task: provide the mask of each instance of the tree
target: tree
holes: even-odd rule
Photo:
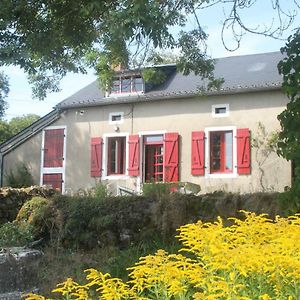
[[[15,135],[36,121],[40,118],[38,115],[32,114],[28,114],[20,117],[16,117],[11,119],[8,123],[8,121],[0,121],[0,143],[2,143],[8,139],[9,138]]]
[[[180,53],[178,61],[178,69],[185,74],[192,72],[213,79],[213,62],[206,53],[206,34],[201,26],[197,13],[201,10],[213,5],[222,5],[230,8],[223,24],[223,32],[230,27],[237,42],[237,47],[245,31],[262,34],[268,36],[279,37],[284,30],[290,26],[295,16],[295,10],[285,10],[281,1],[269,0],[270,6],[276,13],[277,22],[265,27],[249,28],[244,21],[242,10],[251,8],[259,0],[146,0],[121,0],[117,1],[105,0],[80,0],[76,1],[68,0],[40,0],[36,1],[14,0],[2,0],[0,14],[0,66],[7,65],[18,65],[29,75],[29,80],[33,85],[33,94],[42,100],[48,92],[57,91],[59,80],[69,72],[85,72],[86,66],[92,65],[106,85],[112,75],[111,66],[121,64],[134,64],[137,57],[145,57],[151,48],[160,49],[167,48],[171,49],[178,48]],[[175,25],[184,28],[190,18],[194,18],[196,26],[189,31],[182,30],[179,34],[171,32]],[[296,8],[299,8],[298,0],[292,0]]]
[[[278,116],[282,129],[279,136],[280,140],[279,145],[279,154],[286,158],[286,159],[295,161],[300,167],[300,27],[294,35],[290,36],[285,47],[281,48],[281,52],[286,56],[278,65],[279,74],[283,75],[283,81],[282,88],[288,97],[289,101],[285,110]]]
[[[285,54],[285,58],[279,62],[278,67],[279,72],[283,77],[283,81],[282,88],[288,97],[289,101],[285,110],[278,116],[281,126],[281,132],[279,133],[278,152],[279,154],[288,160],[292,161],[293,172],[293,180],[291,188],[290,187],[286,193],[280,195],[280,202],[283,208],[287,210],[287,213],[299,212],[300,208],[300,27],[294,35],[290,36],[285,47],[281,48],[281,52]]]
[[[7,109],[7,104],[5,100],[9,91],[8,79],[1,71],[0,74],[0,120],[2,119],[5,113],[6,107]]]

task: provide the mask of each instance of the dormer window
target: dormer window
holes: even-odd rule
[[[124,95],[134,93],[143,93],[144,91],[144,84],[143,79],[139,76],[121,76],[117,78],[113,81],[113,83],[111,93],[112,94],[116,95],[116,94],[120,95]]]

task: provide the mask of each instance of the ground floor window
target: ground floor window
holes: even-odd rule
[[[109,137],[108,140],[108,144],[107,151],[108,155],[107,168],[107,175],[120,175],[125,174],[126,151],[126,138],[124,137]]]
[[[210,173],[232,173],[233,169],[233,131],[211,131],[210,134]]]

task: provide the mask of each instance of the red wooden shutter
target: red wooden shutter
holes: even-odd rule
[[[44,167],[61,167],[63,166],[64,154],[64,129],[47,129],[44,133]]]
[[[62,182],[63,182],[62,178],[62,174],[60,173],[55,173],[53,174],[43,174],[43,183],[44,185],[48,185],[52,186],[53,189],[58,189],[56,190],[62,191]]]
[[[192,136],[191,163],[191,174],[194,175],[204,175],[205,171],[205,160],[204,156],[205,152],[205,136],[204,131],[195,131],[197,132],[192,132]]]
[[[245,128],[241,129],[237,129],[237,173],[240,174],[250,174],[251,170],[251,163],[250,142],[250,132],[248,128]]]
[[[102,145],[103,139],[100,137],[93,137],[95,138],[91,138],[91,177],[101,177],[102,173]]]
[[[128,144],[129,142],[129,161],[128,172],[129,176],[139,176],[139,167],[140,161],[139,156],[139,135],[131,135],[130,134]]]
[[[179,167],[178,169],[179,162],[179,137],[178,133],[166,133],[164,136],[164,181],[167,182],[178,182],[179,178]]]

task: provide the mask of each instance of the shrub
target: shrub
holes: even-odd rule
[[[162,199],[162,198],[167,196],[170,195],[171,192],[176,191],[178,190],[179,184],[177,183],[158,183],[152,182],[154,183],[147,183],[143,184],[143,195],[148,198],[157,199]]]
[[[14,188],[28,187],[33,185],[34,183],[33,178],[27,166],[23,163],[20,163],[16,165],[16,169],[13,173],[12,169],[5,177],[7,185]]]
[[[298,212],[300,212],[300,167],[296,167],[295,170],[296,176],[293,183],[291,187],[286,190],[285,192],[280,194],[278,198],[280,207],[284,211],[286,215],[294,214]]]
[[[10,247],[25,246],[29,243],[33,241],[34,238],[33,233],[33,229],[31,225],[27,223],[23,222],[14,222],[10,223],[10,222],[5,224],[0,227],[0,247]]]
[[[91,293],[98,293],[92,298],[111,299],[229,299],[241,299],[245,300],[256,299],[266,300],[275,299],[299,299],[300,283],[299,279],[300,269],[300,245],[299,241],[300,231],[300,216],[292,216],[286,219],[278,217],[273,221],[262,215],[244,212],[246,220],[232,219],[227,221],[233,222],[233,226],[224,226],[220,217],[215,223],[204,223],[200,221],[194,224],[190,224],[180,227],[178,236],[183,245],[178,254],[169,254],[163,250],[158,250],[156,254],[143,257],[129,270],[130,280],[126,282],[94,269],[86,270],[88,283],[81,285],[69,278],[52,291],[70,299],[91,299]],[[26,299],[45,299],[41,296],[30,294]]]
[[[111,196],[111,195],[106,184],[100,182],[96,184],[95,189],[95,197],[103,199],[109,196]]]
[[[16,218],[16,221],[23,222],[27,223],[31,225],[33,234],[34,234],[35,238],[49,238],[53,241],[54,236],[57,232],[60,225],[61,227],[61,222],[59,216],[59,212],[55,208],[51,199],[47,199],[42,197],[33,197],[32,199],[24,203],[19,212]]]

